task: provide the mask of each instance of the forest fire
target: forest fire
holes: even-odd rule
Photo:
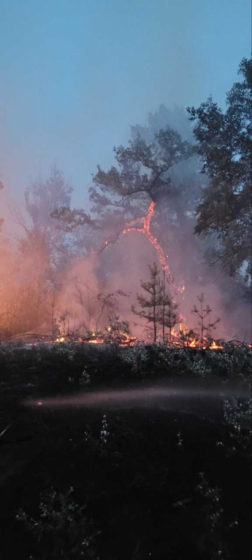
[[[208,339],[205,336],[202,342],[200,339],[189,337],[184,341],[180,334],[173,331],[170,340],[165,341],[165,345],[169,347],[184,348],[192,348],[202,350],[208,349],[209,350],[223,350],[224,347],[223,344],[217,341]],[[85,339],[80,337],[75,339],[67,335],[64,337],[60,337],[55,340],[54,343],[67,343],[69,342],[98,345],[101,344],[111,344],[114,342],[113,340],[109,341],[99,335],[94,333],[93,337]],[[116,341],[118,345],[122,347],[131,346],[141,345],[146,344],[150,344],[150,341],[129,336],[125,333],[120,339]],[[164,342],[161,338],[158,342],[160,343]],[[247,345],[248,348],[252,347],[252,345]],[[239,346],[238,342],[235,346]]]
[[[167,263],[167,259],[168,255],[166,255],[163,249],[159,243],[156,237],[152,234],[151,229],[151,223],[152,219],[155,214],[155,202],[152,201],[149,205],[147,215],[132,220],[127,223],[125,227],[114,240],[111,241],[105,240],[104,245],[98,254],[99,254],[109,245],[116,241],[118,237],[122,234],[126,234],[130,232],[135,232],[143,234],[155,248],[158,258],[159,263],[163,271],[167,275],[167,279],[170,280],[171,278],[171,274],[170,269]],[[142,227],[137,227],[138,223],[142,223]]]
[[[90,344],[94,345],[105,344],[110,344],[116,341],[114,339],[108,340],[105,336],[100,333],[93,332],[91,337],[84,338],[78,337],[74,337],[69,335],[58,337],[53,343],[65,343],[69,342]],[[126,333],[122,333],[120,337],[117,338],[116,342],[121,346],[131,346],[135,345],[140,342],[144,342],[139,340],[135,337],[130,336]],[[109,332],[111,331],[111,327],[107,327],[107,331]]]
[[[161,246],[158,242],[157,238],[151,233],[151,222],[153,217],[155,213],[155,202],[151,202],[149,206],[147,215],[140,218],[135,219],[129,222],[126,227],[122,232],[124,234],[131,232],[137,232],[143,234],[150,242],[154,247],[157,253],[159,262],[163,271],[167,276],[169,280],[171,277],[170,269],[167,263],[167,257],[164,252],[163,248]],[[143,223],[141,228],[135,226],[139,223]]]
[[[248,9],[240,2],[103,1],[47,2],[0,0],[1,83],[0,98],[0,483],[0,560],[82,560],[177,560],[191,557],[197,560],[249,560],[251,554],[250,513],[252,408],[252,335],[251,310],[252,266],[251,235],[251,141],[252,59],[248,59]],[[232,83],[232,72],[244,48],[236,82]]]
[[[71,187],[56,166],[45,183],[29,185],[25,197],[25,207],[31,226],[17,211],[16,218],[23,231],[18,245],[12,247],[2,235],[0,297],[0,341],[32,340],[32,333],[39,333],[39,340],[63,343],[69,340],[96,345],[117,342],[123,346],[163,341],[170,345],[193,348],[223,349],[218,339],[229,340],[239,338],[247,342],[251,342],[251,325],[248,311],[249,287],[246,277],[234,269],[234,277],[220,275],[215,277],[207,263],[202,263],[205,246],[195,241],[195,206],[202,188],[195,161],[191,161],[191,146],[178,131],[170,129],[169,116],[166,112],[156,116],[158,128],[156,132],[150,128],[147,137],[133,134],[129,147],[115,148],[116,166],[105,172],[99,167],[89,191],[91,206],[90,215],[83,209],[71,209]],[[116,244],[119,238],[128,234],[133,243],[119,243],[115,251],[106,252],[106,258],[98,258],[106,247]],[[221,317],[212,321],[210,307],[198,295],[201,290],[205,291],[207,299]],[[117,328],[117,332],[105,326],[111,322],[124,323],[126,327]],[[190,329],[184,326],[193,312],[197,322]],[[139,323],[131,321],[130,312],[141,317]],[[169,177],[173,167],[177,169],[174,178]],[[221,319],[221,325],[215,335],[215,326]],[[188,123],[182,119],[187,137]],[[143,276],[150,267],[150,278]],[[164,127],[160,128],[160,116],[164,121]],[[210,242],[209,254],[215,251]],[[155,285],[155,291],[155,302],[151,289]],[[112,231],[117,232],[114,238],[109,237]],[[184,325],[177,329],[182,317]],[[144,293],[139,295],[139,283]],[[200,303],[192,306],[197,297]],[[130,298],[122,300],[121,295]]]

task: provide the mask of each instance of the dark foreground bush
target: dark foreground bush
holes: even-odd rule
[[[252,409],[249,391],[251,372],[251,350],[247,348],[233,348],[229,345],[221,352],[170,349],[160,345],[139,346],[128,348],[113,346],[96,347],[83,344],[69,344],[30,346],[8,344],[0,347],[1,386],[0,403],[0,446],[0,560],[54,560],[62,558],[93,560],[183,560],[191,556],[195,560],[246,560],[250,558],[251,417]],[[94,406],[79,405],[74,399],[66,407],[42,406],[27,407],[23,404],[26,397],[75,392],[98,392],[95,388],[120,388],[149,387],[163,379],[174,385],[176,380],[185,390],[191,379],[197,388],[208,387],[212,377],[220,379],[218,394],[199,391],[192,395],[185,394],[175,398],[161,396],[152,400],[107,402],[101,401]],[[232,394],[230,382],[241,380],[244,389],[242,398]]]
[[[131,347],[121,347],[115,344],[103,345],[91,345],[80,343],[67,343],[30,345],[9,343],[0,345],[0,383],[9,385],[36,386],[51,394],[74,390],[81,386],[86,385],[125,383],[144,380],[167,379],[174,377],[188,377],[198,379],[210,379],[214,377],[225,379],[250,379],[252,372],[252,349],[246,346],[236,347],[231,344],[226,344],[223,350],[204,350],[169,348],[162,344],[152,345],[138,345]]]
[[[20,414],[18,424],[9,435],[8,445],[2,447],[1,468],[5,459],[5,483],[1,488],[0,523],[1,534],[0,553],[2,560],[24,559],[43,560],[69,559],[102,560],[147,560],[152,557],[156,560],[183,560],[191,556],[195,560],[248,560],[250,556],[250,455],[249,439],[250,433],[248,412],[252,406],[225,399],[222,417],[216,418],[209,408],[207,418],[200,414],[195,401],[184,411],[185,403],[172,412],[162,404],[143,409],[133,406],[128,410],[121,407],[104,411],[102,407],[95,410],[75,409],[59,410],[33,409],[34,420],[39,422],[39,429],[31,442],[22,443],[22,434],[25,428],[25,418]],[[10,453],[12,457],[10,475],[6,469]],[[13,475],[21,456],[23,462]]]

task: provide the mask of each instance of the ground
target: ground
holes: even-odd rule
[[[196,560],[250,558],[250,516],[251,454],[248,419],[250,398],[249,370],[251,357],[246,354],[246,366],[239,353],[240,369],[245,368],[248,373],[228,379],[231,370],[213,381],[209,376],[184,376],[180,381],[168,363],[164,364],[164,351],[160,350],[158,367],[152,349],[144,368],[128,364],[121,380],[122,370],[111,373],[111,360],[117,364],[118,350],[109,349],[107,357],[79,350],[73,353],[73,348],[62,348],[64,359],[59,368],[59,350],[45,349],[28,351],[20,346],[1,350],[0,357],[2,375],[0,409],[0,432],[10,424],[9,428],[0,438],[1,533],[0,560],[27,559],[89,558],[105,560],[187,559],[190,555]],[[109,387],[109,392],[160,387],[160,394],[129,399],[106,400],[84,404],[78,401],[60,407],[46,406],[46,396],[89,395]],[[70,380],[76,371],[81,372],[78,386]],[[26,406],[29,399],[44,403],[40,406]],[[181,393],[182,387],[190,389],[185,395]],[[48,380],[53,380],[50,393]],[[130,384],[125,377],[127,368]],[[99,375],[103,368],[103,380]]]

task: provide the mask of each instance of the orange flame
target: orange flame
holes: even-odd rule
[[[223,349],[223,346],[222,345],[218,345],[215,341],[212,341],[211,345],[208,347],[213,350],[216,349]]]
[[[169,267],[167,263],[166,256],[163,249],[151,232],[150,228],[152,219],[154,215],[155,211],[155,202],[151,202],[150,206],[149,206],[147,215],[133,220],[126,224],[127,227],[121,232],[125,234],[132,231],[136,232],[141,233],[147,237],[147,238],[154,247],[157,253],[159,262],[161,266],[163,271],[167,274],[168,278],[171,278],[171,275]],[[142,227],[135,227],[139,222],[142,223]]]
[[[208,340],[204,337],[202,342],[199,338],[187,337],[186,342],[181,338],[181,334],[187,334],[186,326],[185,328],[181,323],[179,329],[179,333],[175,331],[175,329],[171,330],[172,339],[170,342],[171,346],[175,346],[181,348],[187,347],[189,348],[214,350],[223,349],[223,345],[217,341],[213,340],[210,345]],[[122,339],[119,344],[119,346],[134,346],[140,343],[144,343],[148,344],[148,339],[145,340],[132,337],[126,333],[123,333]],[[105,342],[104,338],[101,338],[94,333],[91,335],[95,338],[86,339],[78,338],[71,341],[74,342],[93,344],[104,344]],[[69,341],[68,337],[63,337],[63,336],[53,341],[56,343],[65,342]],[[247,348],[252,348],[252,344],[246,344]],[[36,343],[31,343],[28,345],[36,345]],[[240,346],[237,343],[236,347]]]

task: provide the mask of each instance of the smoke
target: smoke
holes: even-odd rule
[[[180,381],[180,385],[171,388],[164,385],[160,386],[121,390],[101,391],[94,391],[73,396],[28,400],[24,402],[25,405],[34,407],[41,406],[47,408],[56,408],[76,406],[89,407],[109,407],[120,406],[120,408],[129,406],[148,407],[156,407],[161,404],[167,409],[177,409],[183,404],[192,401],[197,404],[213,400],[220,401],[224,398],[249,398],[249,391],[245,391],[244,387],[235,386],[227,388],[215,383],[205,389],[200,388],[195,384],[188,385],[188,378]]]
[[[137,305],[136,293],[142,293],[140,280],[148,281],[149,275],[148,265],[158,262],[158,254],[148,238],[141,233],[130,231],[120,234],[129,220],[117,200],[112,198],[115,207],[106,204],[99,215],[101,227],[96,229],[87,224],[66,231],[51,215],[55,209],[71,204],[72,188],[55,166],[46,182],[38,181],[26,189],[24,202],[26,215],[16,212],[15,220],[20,230],[14,237],[9,235],[6,226],[0,236],[0,338],[9,338],[27,332],[42,333],[54,336],[58,333],[77,332],[81,334],[106,329],[111,317],[115,315],[129,322],[132,335],[144,338],[146,325],[143,320],[137,320],[131,311],[132,305]],[[247,295],[242,279],[232,279],[219,268],[210,267],[204,260],[205,241],[195,237],[193,232],[195,221],[194,213],[200,190],[208,180],[199,173],[200,164],[193,158],[174,166],[170,173],[173,189],[168,197],[157,202],[151,225],[151,232],[163,248],[174,280],[172,290],[184,286],[183,291],[176,296],[182,322],[188,329],[197,327],[197,320],[191,313],[193,305],[198,303],[197,296],[204,292],[205,301],[211,308],[210,323],[221,317],[213,338],[251,340],[251,312]],[[132,130],[132,137],[140,136],[151,143],[158,131],[170,124],[181,133],[182,137],[190,141],[193,137],[188,120],[180,109],[169,110],[162,106],[157,112],[150,116],[146,127],[135,126]],[[135,218],[145,216],[150,200],[138,199],[133,196],[131,208]],[[0,217],[6,218],[8,213],[6,188],[0,192],[1,201],[5,196],[5,213],[1,204]]]
[[[116,244],[108,246],[101,256],[84,257],[76,262],[63,278],[58,304],[61,313],[67,310],[69,314],[69,324],[73,330],[80,326],[86,326],[89,331],[95,331],[99,328],[104,329],[113,313],[118,313],[122,319],[129,322],[132,334],[137,337],[145,337],[145,325],[144,321],[133,316],[131,310],[131,305],[137,305],[136,293],[142,293],[140,280],[146,281],[149,277],[148,265],[158,261],[156,251],[147,239],[141,234],[133,232],[121,236]],[[206,266],[204,277],[198,275],[196,281],[182,268],[180,277],[183,281],[184,291],[177,294],[176,299],[179,305],[179,314],[183,325],[189,329],[198,329],[198,318],[192,315],[192,308],[194,304],[199,307],[198,296],[204,292],[204,306],[209,305],[212,310],[208,318],[209,323],[215,322],[217,318],[221,319],[213,333],[213,337],[229,340],[235,339],[239,340],[250,341],[250,320],[248,307],[235,292],[235,285],[229,278],[221,277],[218,284],[212,276],[212,271]],[[112,309],[106,309],[98,325],[97,320],[100,313],[97,297],[99,293],[111,293],[116,294],[120,289],[127,296],[119,298],[118,304]],[[231,305],[225,306],[225,296],[233,301]],[[177,281],[175,276],[174,281],[175,287]],[[162,272],[160,267],[160,274],[162,279]],[[172,262],[169,262],[172,270]]]
[[[95,259],[91,257],[84,257],[76,262],[71,269],[66,272],[61,279],[61,288],[59,292],[57,306],[59,316],[65,318],[65,328],[67,325],[67,331],[73,332],[79,329],[86,331],[96,331],[99,314],[99,308],[97,298],[100,291],[99,281],[95,273]]]

